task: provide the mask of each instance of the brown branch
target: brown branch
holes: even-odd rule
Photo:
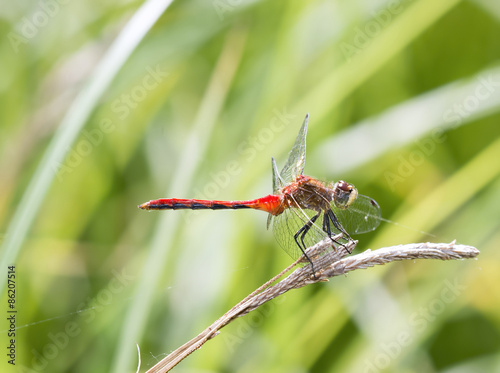
[[[174,351],[151,368],[146,373],[162,373],[167,372],[190,354],[200,347],[207,341],[220,333],[220,329],[235,319],[249,313],[268,301],[292,289],[300,288],[309,284],[326,281],[330,278],[358,269],[363,269],[395,261],[417,259],[437,259],[446,260],[475,258],[480,252],[474,247],[463,245],[457,245],[454,241],[448,244],[440,243],[422,243],[402,245],[378,249],[374,251],[370,250],[351,256],[345,256],[356,247],[357,241],[351,241],[340,247],[335,251],[331,251],[331,241],[327,239],[308,249],[307,254],[313,260],[316,272],[314,277],[310,265],[298,268],[288,276],[276,284],[270,285],[299,263],[305,263],[304,257],[302,257],[241,301],[196,337]],[[340,234],[336,239],[341,239]]]

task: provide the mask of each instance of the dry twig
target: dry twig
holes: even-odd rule
[[[422,243],[401,245],[378,249],[374,251],[368,250],[359,254],[345,257],[356,247],[357,241],[351,241],[335,251],[331,251],[331,241],[327,239],[308,249],[307,255],[314,260],[316,272],[314,277],[310,265],[298,268],[288,276],[276,284],[270,285],[299,263],[304,262],[302,257],[249,295],[197,336],[171,353],[146,372],[149,373],[160,373],[167,372],[190,354],[200,347],[208,340],[219,334],[219,330],[235,319],[249,313],[268,301],[290,290],[318,282],[328,281],[329,278],[347,273],[356,269],[363,269],[377,265],[381,265],[394,261],[417,259],[438,259],[445,260],[474,258],[479,254],[479,250],[471,246],[457,245],[454,241],[448,244],[440,243]],[[340,234],[336,239],[341,239]]]

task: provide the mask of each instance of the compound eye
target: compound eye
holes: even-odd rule
[[[341,209],[345,209],[349,207],[354,201],[357,197],[357,191],[352,184],[350,184],[344,181],[340,180],[336,184],[334,188],[333,196],[333,200],[336,207]]]
[[[338,182],[337,187],[343,191],[346,192],[348,192],[352,190],[352,185],[351,185],[346,182],[341,180],[341,181]]]

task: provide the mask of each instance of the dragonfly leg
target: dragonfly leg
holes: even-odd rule
[[[333,239],[331,231],[330,223],[329,218],[327,213],[326,212],[323,216],[323,230],[333,242],[338,243],[337,241]]]
[[[341,246],[343,246],[343,244],[333,238],[330,225],[330,218],[326,212],[323,216],[323,231],[326,233],[333,243],[335,243]]]
[[[331,209],[326,212],[325,211],[324,222],[324,226],[326,225],[328,231],[326,231],[326,232],[331,239],[338,244],[342,246],[350,253],[351,253],[342,243],[338,242],[332,238],[330,228],[329,222],[325,223],[325,219],[326,220],[330,219],[336,229],[337,229],[346,237],[348,241],[352,241],[352,239],[342,226],[335,215]],[[327,217],[326,215],[328,215],[328,219]]]
[[[295,241],[299,247],[303,254],[310,263],[311,263],[313,274],[315,277],[315,272],[314,265],[312,261],[306,253],[305,251],[307,248],[304,242],[304,240],[305,236],[319,216],[320,212],[317,213],[317,214],[313,216],[310,220],[295,233],[294,237]],[[298,240],[298,239],[299,235],[300,237],[301,245]]]

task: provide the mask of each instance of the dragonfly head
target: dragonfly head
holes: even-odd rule
[[[334,203],[337,208],[342,209],[347,209],[354,201],[357,197],[358,193],[356,188],[353,185],[341,180],[335,183],[333,187],[332,198]]]

